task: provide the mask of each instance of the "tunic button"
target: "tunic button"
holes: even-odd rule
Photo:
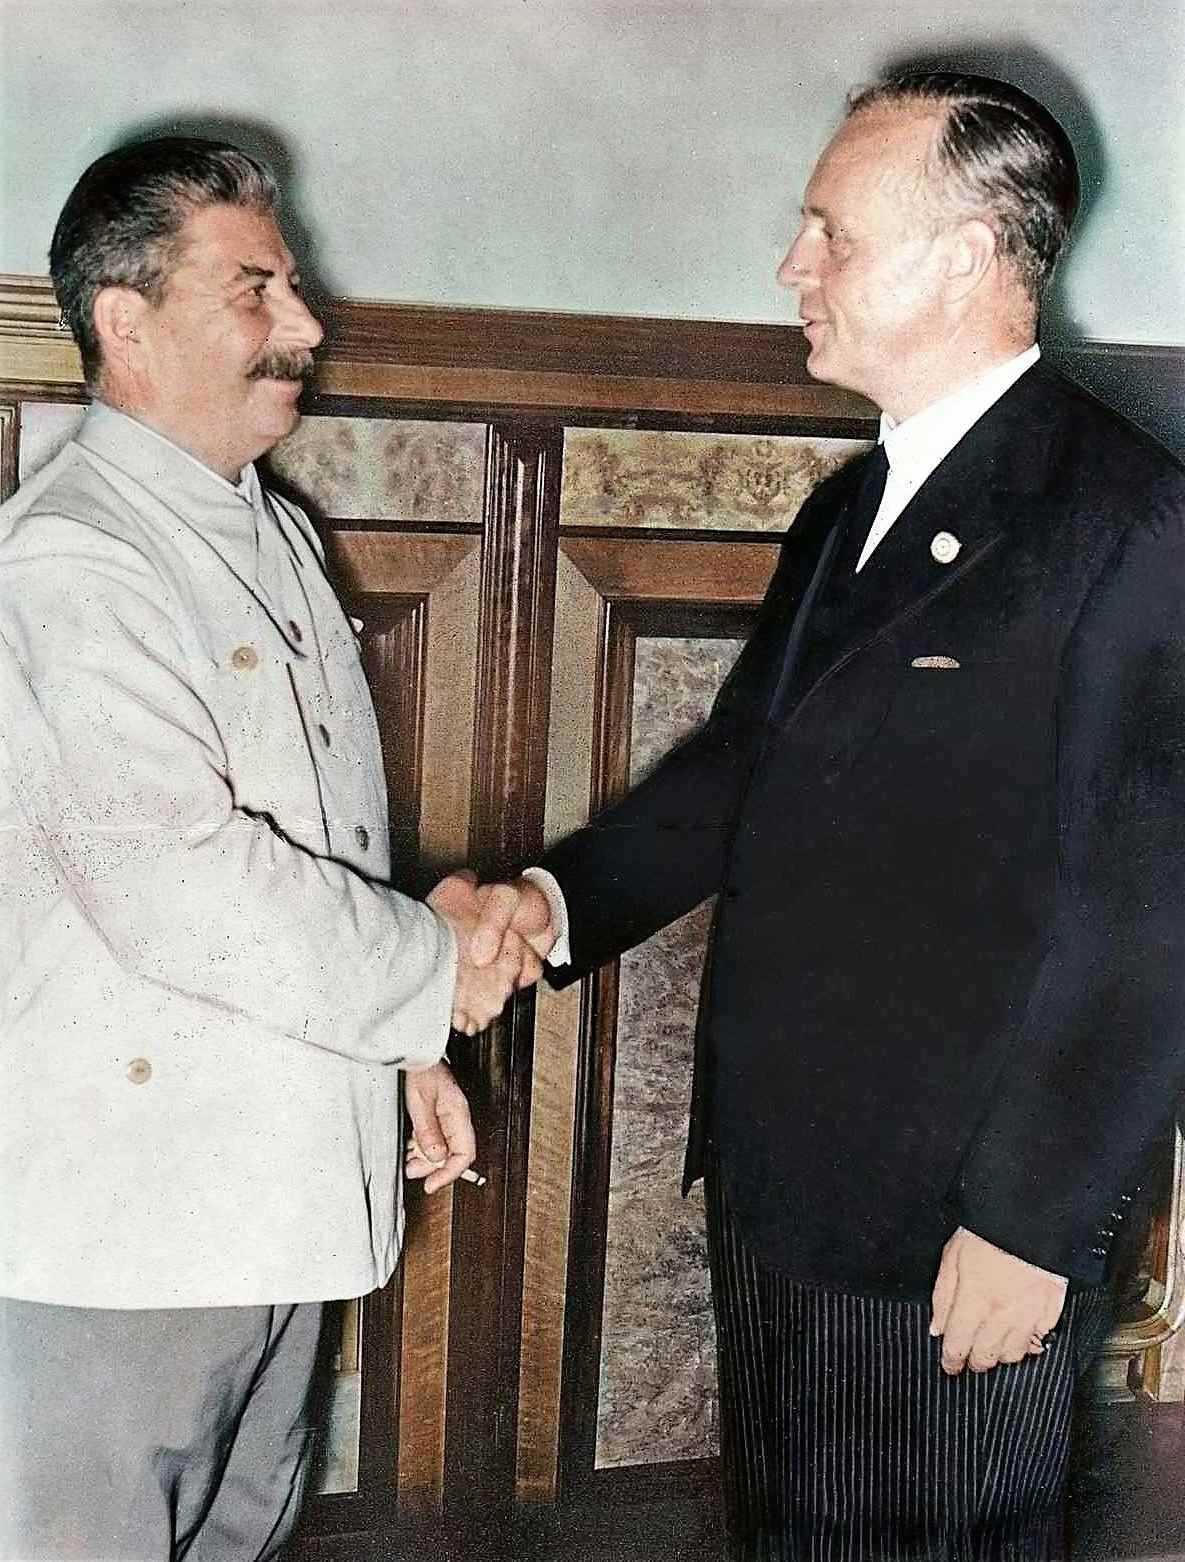
[[[355,828],[355,837],[360,850],[364,852],[368,850],[370,836],[367,827],[362,824],[358,824]]]
[[[231,654],[231,664],[236,670],[243,671],[253,670],[257,667],[259,659],[258,654],[254,647],[250,645],[244,645],[236,648]]]
[[[126,1075],[130,1082],[136,1085],[140,1085],[149,1081],[152,1075],[152,1067],[148,1060],[141,1058],[136,1058],[131,1062],[126,1071]]]
[[[323,745],[328,749],[331,745],[331,737],[328,729],[322,722],[317,729]]]
[[[292,639],[299,644],[303,638],[300,626],[294,621],[289,621],[288,628]]]

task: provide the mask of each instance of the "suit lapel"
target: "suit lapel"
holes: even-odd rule
[[[980,564],[1002,544],[1019,517],[1029,512],[1032,496],[1040,489],[1047,466],[1046,378],[1038,365],[1022,378],[964,436],[913,497],[858,575],[853,570],[865,537],[841,539],[826,588],[820,592],[793,681],[792,707],[832,670],[923,607]]]

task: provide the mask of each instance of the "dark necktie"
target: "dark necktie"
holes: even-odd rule
[[[848,506],[844,522],[844,531],[831,577],[835,583],[847,582],[855,573],[856,567],[881,503],[889,471],[889,464],[884,444],[879,442],[869,454],[860,483]]]

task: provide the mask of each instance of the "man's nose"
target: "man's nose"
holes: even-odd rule
[[[779,285],[788,288],[801,288],[807,279],[808,248],[804,231],[800,230],[780,264],[776,273],[776,279]]]
[[[324,336],[323,328],[300,294],[293,291],[287,297],[278,313],[276,335],[288,344],[312,350],[320,344]]]

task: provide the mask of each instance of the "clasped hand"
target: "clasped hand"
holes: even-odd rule
[[[513,992],[533,984],[541,976],[543,962],[555,941],[548,900],[535,883],[521,878],[510,883],[479,885],[475,875],[465,869],[443,878],[427,897],[428,904],[450,923],[457,938],[458,958],[452,1017],[453,1028],[471,1036],[486,1028],[498,1015]]]

